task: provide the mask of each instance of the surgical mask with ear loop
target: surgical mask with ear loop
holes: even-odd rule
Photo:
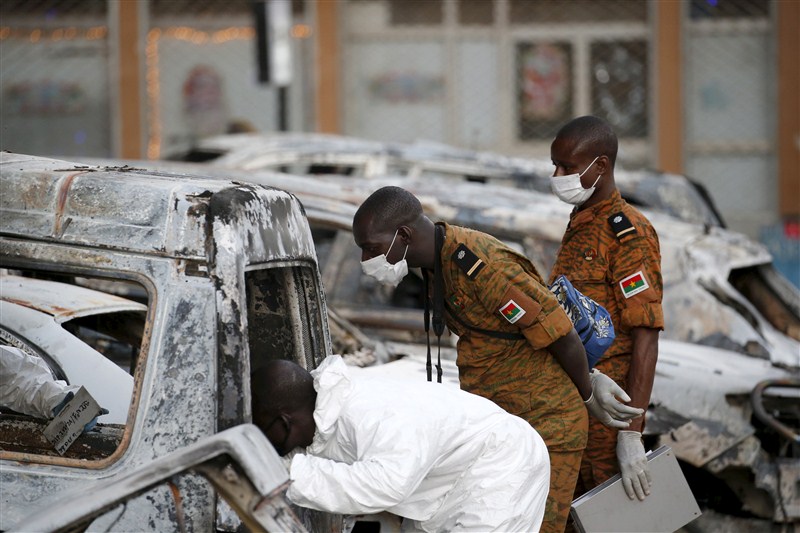
[[[407,245],[402,259],[394,264],[389,263],[386,257],[391,250],[398,234],[398,229],[386,253],[361,262],[362,269],[365,274],[374,278],[384,285],[396,287],[400,282],[408,273],[408,266],[405,258],[409,247]]]
[[[597,178],[593,185],[589,188],[584,188],[581,182],[581,178],[592,166],[599,158],[598,155],[582,173],[578,174],[577,173],[564,176],[551,176],[551,188],[554,193],[560,200],[573,205],[579,206],[585,202],[591,197],[595,190],[595,186],[600,181],[601,173]]]

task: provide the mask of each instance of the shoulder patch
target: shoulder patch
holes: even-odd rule
[[[650,287],[644,275],[643,271],[640,270],[629,276],[621,280],[619,283],[622,292],[626,299],[646,290]]]
[[[611,226],[612,230],[616,234],[617,239],[621,239],[624,235],[630,235],[636,233],[636,228],[630,221],[624,213],[618,212],[608,217],[608,221]]]
[[[457,266],[466,274],[469,279],[474,279],[481,270],[485,267],[485,263],[475,254],[463,244],[459,244],[459,245],[451,257]]]

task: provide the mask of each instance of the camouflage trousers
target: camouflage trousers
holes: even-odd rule
[[[550,487],[545,509],[544,517],[540,531],[544,533],[560,533],[564,532],[581,463],[582,451],[549,451],[550,465]]]

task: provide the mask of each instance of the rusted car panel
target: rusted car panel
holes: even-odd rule
[[[207,479],[234,509],[250,531],[269,532],[304,532],[305,528],[292,511],[284,497],[289,480],[288,474],[277,454],[257,427],[250,425],[242,425],[205,438],[196,443],[163,456],[115,480],[95,483],[83,491],[64,497],[47,510],[15,526],[13,531],[71,531],[88,526],[94,519],[135,497],[161,484],[168,484],[172,487],[175,507],[175,523],[180,531],[186,531],[186,522],[182,504],[183,496],[173,479],[190,471],[197,472]]]
[[[145,312],[147,308],[142,304],[114,295],[75,286],[55,284],[47,281],[0,274],[0,299],[22,306],[27,307],[52,316],[57,324],[76,318],[98,314],[128,311],[139,312]]]
[[[408,175],[412,177],[427,177],[439,175],[464,175],[470,181],[480,181],[513,186],[518,188],[533,189],[547,194],[551,194],[550,179],[554,168],[550,160],[505,156],[500,154],[460,149],[452,146],[426,141],[416,141],[402,147],[403,161],[413,161],[414,165]],[[623,196],[631,203],[665,213],[688,222],[712,225],[724,225],[720,216],[704,189],[684,176],[648,170],[628,170],[618,167],[615,171],[615,180]]]
[[[657,414],[648,422],[650,431],[659,430],[665,444],[669,444],[681,459],[697,467],[702,467],[755,433],[752,423],[753,411],[749,396],[758,383],[765,379],[791,379],[794,373],[774,366],[767,361],[716,348],[663,341],[660,344],[657,377],[651,397],[651,404],[665,407],[684,418],[686,422],[677,427],[668,419]],[[785,398],[800,398],[799,394],[789,392]]]
[[[219,183],[196,178],[177,180],[165,173],[160,180],[151,179],[159,173],[130,169],[99,169],[46,159],[31,160],[19,155],[4,153],[0,163],[3,169],[4,191],[0,204],[4,218],[4,234],[20,235],[134,251],[154,252],[169,256],[209,260],[211,251],[207,249],[207,227],[203,216],[207,213],[212,192],[220,192]],[[294,234],[298,226],[296,220],[289,224],[270,228],[263,246],[255,251],[259,256],[252,259],[266,261],[272,256],[281,257],[290,242],[299,257],[313,256],[313,241]],[[250,192],[247,186],[240,186],[224,194],[238,196],[243,206],[239,212],[229,212],[224,201],[220,201],[216,210],[210,214],[222,224],[242,216],[251,226],[262,221],[263,213],[257,209],[261,200]],[[280,191],[265,192],[272,207],[294,217],[294,210],[287,209],[288,204],[297,207],[294,199]],[[109,175],[124,172],[126,180],[109,180]],[[60,177],[46,184],[43,175],[49,172]],[[125,240],[120,240],[120,229],[125,227]]]
[[[124,168],[98,168],[66,162],[5,153],[0,156],[0,220],[0,267],[16,271],[34,271],[135,282],[147,292],[148,310],[145,334],[134,375],[134,398],[124,427],[111,454],[93,461],[0,450],[0,483],[3,487],[0,529],[6,530],[64,495],[90,486],[98,480],[114,480],[149,462],[221,430],[250,421],[249,373],[252,365],[270,358],[290,358],[310,369],[331,351],[324,300],[312,237],[299,201],[289,193],[256,185]],[[122,530],[171,530],[172,493],[166,488],[129,501],[119,516],[103,517]],[[178,484],[183,490],[187,528],[205,531],[215,527],[215,500],[207,486],[194,476],[186,476]],[[336,529],[342,525],[335,516],[307,515],[308,529]],[[258,320],[250,320],[253,311],[259,310]]]
[[[271,135],[249,134],[225,135],[204,139],[187,154],[178,154],[167,159],[194,161],[213,161],[223,167],[250,170],[289,168],[299,174],[312,173],[337,173],[369,178],[386,175],[388,171],[403,172],[408,171],[408,164],[403,163],[400,158],[401,146],[356,138],[325,134],[288,133]]]

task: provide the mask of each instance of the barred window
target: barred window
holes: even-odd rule
[[[691,0],[689,13],[691,19],[729,19],[752,18],[765,18],[769,16],[771,2],[764,0]]]
[[[636,0],[621,1],[615,0],[511,0],[509,18],[510,22],[515,25],[539,23],[566,23],[583,22],[592,23],[612,21],[634,21],[645,22],[647,18],[647,2]]]
[[[590,47],[591,52],[592,80],[591,84],[592,100],[592,114],[603,117],[613,126],[619,137],[647,137],[649,128],[648,107],[648,42],[643,40],[631,41],[601,41],[592,43]]]
[[[460,24],[465,25],[478,25],[485,26],[494,24],[494,3],[489,0],[458,0],[458,19]]]
[[[438,25],[442,24],[444,19],[443,12],[443,0],[437,0],[413,1],[405,0],[389,0],[390,16],[391,24],[399,26],[408,25]]]

